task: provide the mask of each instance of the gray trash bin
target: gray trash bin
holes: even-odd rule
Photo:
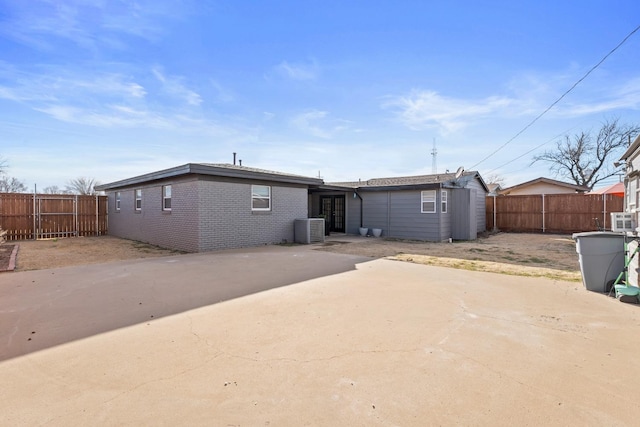
[[[576,251],[579,255],[579,262],[584,285],[587,290],[599,292],[606,292],[607,282],[615,280],[624,269],[624,234],[620,233],[603,231],[605,232],[592,232],[576,233],[572,236],[576,243]]]

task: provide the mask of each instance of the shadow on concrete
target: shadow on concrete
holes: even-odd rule
[[[354,270],[356,264],[372,260],[365,257],[329,253],[313,250],[308,246],[288,247],[271,246],[259,248],[185,255],[34,271],[0,274],[0,361],[98,334],[255,293],[312,279]]]

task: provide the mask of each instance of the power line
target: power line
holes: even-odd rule
[[[619,48],[635,33],[640,29],[640,24],[632,31],[616,46],[610,51],[595,65],[556,100],[540,114],[536,117],[514,136],[476,164],[469,169],[474,170],[479,165],[497,153],[523,133],[558,103],[607,59],[611,55]]]
[[[578,126],[572,126],[572,127],[553,137],[543,143],[536,146],[528,151],[513,159],[495,168],[488,172],[489,174],[520,159],[547,144],[557,139],[566,134]]]

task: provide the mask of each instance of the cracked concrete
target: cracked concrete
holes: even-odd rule
[[[17,354],[0,363],[0,425],[8,425],[304,425],[395,425],[410,426],[439,425],[637,425],[636,405],[640,364],[635,362],[639,351],[640,308],[583,290],[581,284],[458,270],[383,260],[356,263],[353,269],[242,295],[219,302],[174,307],[159,277],[181,276],[185,262],[171,263],[175,271],[152,263],[153,302],[140,290],[136,272],[127,287],[133,295],[119,310],[146,308],[143,316],[110,328],[98,327],[53,345]],[[196,281],[209,276],[195,261],[206,263],[211,269],[232,268],[231,258],[220,254],[225,262],[217,262],[214,255],[187,261]],[[3,320],[18,314],[5,301],[19,302],[0,281],[0,314]],[[102,288],[115,285],[89,277],[87,270],[75,270],[86,282]],[[309,250],[309,265],[340,260],[328,259]],[[25,316],[18,325],[26,331],[32,326]],[[92,295],[90,285],[81,293],[86,299]],[[68,280],[70,273],[56,272],[55,276]],[[274,248],[287,260],[288,249]],[[14,340],[25,335],[8,330]],[[51,312],[61,316],[62,310],[54,305]],[[51,319],[60,328],[71,326]]]

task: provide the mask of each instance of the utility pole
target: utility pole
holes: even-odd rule
[[[437,174],[437,155],[436,140],[434,136],[433,141],[433,147],[431,152],[432,158],[432,174]]]

